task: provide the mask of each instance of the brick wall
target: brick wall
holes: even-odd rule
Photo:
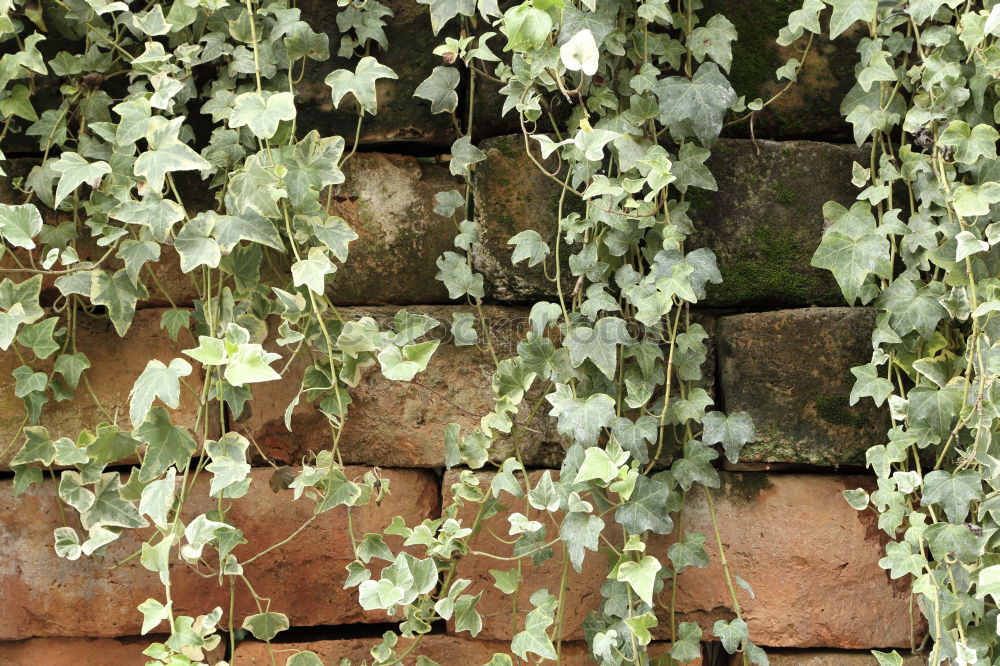
[[[717,506],[721,534],[733,570],[754,588],[740,598],[754,641],[768,648],[774,666],[875,665],[867,649],[909,648],[922,634],[906,581],[891,581],[878,564],[885,540],[871,512],[857,513],[842,500],[841,490],[874,485],[863,470],[864,450],[882,439],[888,416],[866,406],[848,406],[852,366],[867,361],[873,312],[844,306],[831,276],[808,265],[823,230],[822,204],[829,199],[851,202],[850,165],[866,153],[842,142],[848,134],[835,110],[853,67],[853,50],[846,38],[821,46],[799,77],[803,83],[760,118],[756,143],[736,131],[717,145],[710,163],[720,192],[693,198],[698,239],[716,252],[725,282],[712,288],[696,315],[710,333],[712,352],[705,382],[719,409],[751,412],[759,435],[740,465],[725,464]],[[452,245],[453,223],[432,214],[434,194],[458,185],[439,154],[454,140],[450,124],[409,97],[435,64],[425,5],[395,0],[388,63],[401,78],[380,83],[380,115],[362,126],[362,151],[348,162],[347,181],[335,189],[331,211],[347,219],[360,236],[330,295],[344,316],[385,316],[402,306],[449,321],[456,309],[434,277],[434,258]],[[123,538],[101,559],[59,560],[52,549],[52,529],[61,525],[52,479],[14,500],[9,471],[0,477],[0,666],[145,663],[137,605],[160,588],[157,578],[134,560],[112,568],[137,548],[136,537]],[[352,391],[353,407],[340,447],[351,477],[378,465],[393,491],[384,502],[353,511],[355,533],[377,532],[397,513],[411,522],[439,515],[443,494],[455,472],[444,473],[443,428],[449,421],[472,426],[492,406],[492,361],[477,348],[445,345],[415,383],[388,382],[371,370]],[[488,154],[475,185],[476,220],[482,239],[474,254],[475,267],[486,276],[489,318],[500,351],[511,351],[522,333],[527,304],[551,294],[552,286],[537,270],[511,266],[507,238],[523,228],[554,227],[556,186],[531,166],[511,119],[498,118],[496,90],[481,84],[476,143]],[[279,665],[283,650],[312,649],[330,665],[345,657],[362,661],[390,618],[361,610],[353,590],[343,591],[344,565],[352,559],[343,507],[329,512],[293,543],[254,563],[250,576],[294,627],[275,643]],[[90,398],[47,406],[45,423],[53,432],[72,433],[125,413],[129,388],[149,358],[170,361],[189,341],[174,343],[159,328],[160,296],[153,292],[123,340],[102,322],[83,321],[79,345],[92,361],[91,382],[105,414],[92,409]],[[289,465],[328,444],[329,426],[307,405],[293,411],[294,435],[284,429],[283,414],[304,368],[293,365],[285,382],[257,386],[248,416],[231,427],[253,437],[268,457]],[[470,555],[458,569],[483,595],[484,630],[476,641],[439,629],[423,643],[424,653],[443,664],[480,664],[511,638],[509,603],[492,586],[491,563]],[[232,514],[251,542],[235,551],[242,558],[284,537],[307,517],[310,509],[270,490],[264,466],[254,469],[251,491]],[[733,617],[713,542],[708,543],[712,566],[680,574],[679,617],[709,629],[716,619]],[[768,71],[785,55],[770,39],[777,31],[750,25],[787,10],[780,0],[705,0],[729,13],[741,34],[736,61],[751,56]],[[579,628],[585,613],[599,602],[605,562],[591,556],[580,574],[570,574],[563,664],[588,664]],[[332,110],[322,78],[340,62],[312,68],[299,87],[300,129],[353,135],[354,117]],[[229,590],[178,565],[173,579],[176,611],[202,611],[228,603]],[[564,445],[545,413],[538,414],[520,444],[527,465],[537,470],[558,467]],[[11,354],[0,353],[0,444],[13,439],[23,413],[9,372],[21,363]],[[157,273],[176,299],[189,307],[194,293],[169,253]],[[323,0],[299,0],[306,19],[339,41],[336,24]],[[559,579],[559,558],[527,572],[524,596]],[[695,493],[684,512],[684,528],[705,532],[708,519],[704,501]],[[735,84],[750,98],[773,91],[771,78],[749,71]],[[236,649],[239,664],[272,664],[262,644],[244,640]],[[32,158],[18,158],[5,167],[8,174],[25,173]],[[182,403],[177,422],[194,421],[194,406]],[[253,601],[237,594],[236,615],[248,613]],[[670,635],[659,633],[653,654],[668,650]],[[0,198],[12,198],[10,181],[0,184]],[[650,545],[662,554],[669,541]],[[210,664],[227,657],[220,647]]]

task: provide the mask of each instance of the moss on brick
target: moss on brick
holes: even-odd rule
[[[843,425],[858,428],[864,428],[868,423],[866,416],[850,406],[848,396],[842,395],[825,395],[815,398],[814,406],[818,416],[829,423],[836,425]]]

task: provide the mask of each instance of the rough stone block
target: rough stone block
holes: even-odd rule
[[[73,636],[104,637],[138,635],[142,617],[135,607],[150,597],[162,600],[163,592],[157,574],[143,568],[137,557],[114,569],[110,567],[136,552],[140,541],[131,532],[110,546],[103,559],[60,560],[53,551],[53,530],[61,525],[53,484],[48,481],[18,498],[12,498],[10,480],[0,482],[0,552],[0,597],[3,601],[4,621],[0,625],[0,640],[15,640],[37,636]],[[386,615],[362,611],[357,601],[357,589],[344,590],[345,566],[354,559],[346,510],[342,506],[324,513],[292,541],[244,568],[259,595],[273,599],[272,610],[286,612],[293,626],[385,622]],[[255,469],[248,495],[233,502],[228,518],[243,531],[249,543],[236,548],[234,553],[241,561],[282,540],[313,515],[313,503],[307,500],[291,502],[291,490],[276,495],[268,486],[269,469]],[[354,535],[380,531],[398,514],[411,524],[438,515],[439,499],[437,482],[432,473],[410,470],[382,471],[391,482],[392,493],[380,503],[352,509]],[[229,612],[229,583],[203,577],[182,562],[174,560],[171,572],[175,614],[202,614],[219,606]],[[187,518],[216,509],[216,501],[208,497],[208,476],[203,474],[198,479],[187,508]],[[235,624],[257,610],[245,587],[236,583]],[[349,467],[344,470],[348,479],[362,476],[369,468]],[[389,537],[395,550],[401,546],[399,538]]]
[[[106,638],[36,638],[13,642],[0,642],[0,666],[74,666],[82,664],[100,664],[106,666],[145,666],[150,660],[141,653],[149,644],[166,640],[166,636],[149,635],[139,638],[110,639]],[[225,642],[210,653],[206,653],[204,661],[211,666],[225,660]]]
[[[867,163],[867,155],[856,147],[805,141],[774,142],[768,141],[723,140],[716,143],[707,165],[717,180],[719,191],[688,190],[695,230],[690,247],[707,246],[715,252],[723,282],[709,287],[704,305],[721,306],[754,305],[840,305],[845,302],[830,272],[810,266],[810,260],[824,232],[823,205],[831,199],[849,206],[858,193],[851,183],[852,161]]]
[[[373,153],[360,153],[351,157],[345,166],[346,182],[335,187],[329,212],[345,219],[360,236],[352,243],[348,260],[333,278],[330,296],[335,304],[428,303],[448,303],[449,299],[444,285],[435,279],[437,259],[445,250],[454,250],[455,222],[434,213],[434,197],[437,193],[460,188],[461,183],[450,175],[447,165],[407,156]]]
[[[849,205],[857,194],[850,181],[852,161],[865,162],[864,152],[852,147],[806,141],[778,142],[733,139],[717,141],[708,164],[718,183],[718,192],[692,190],[687,193],[696,230],[689,247],[708,247],[716,253],[723,283],[710,286],[702,306],[789,305],[839,305],[844,301],[830,273],[808,265],[824,231],[823,204],[830,199]],[[475,267],[485,276],[492,298],[509,301],[555,298],[556,288],[539,267],[511,264],[512,247],[506,244],[511,236],[533,227],[547,240],[554,238],[561,185],[541,172],[527,156],[520,136],[507,136],[481,142],[488,159],[478,165],[475,185],[476,205],[481,241],[475,248]],[[564,214],[579,209],[580,202],[574,195],[566,195]],[[573,290],[573,280],[563,283],[566,294]],[[562,247],[562,256],[566,258],[573,248]],[[556,164],[545,163],[551,171]]]
[[[720,318],[718,332],[720,367],[719,381],[727,412],[747,411],[753,417],[758,441],[745,447],[740,462],[779,462],[821,465],[864,464],[864,452],[871,446],[882,441],[889,426],[887,412],[876,409],[870,400],[864,399],[854,406],[849,406],[849,396],[854,383],[850,368],[868,362],[871,355],[870,334],[874,325],[875,311],[865,308],[808,308],[736,315]]]
[[[444,467],[444,431],[449,422],[458,422],[466,432],[477,426],[481,417],[493,410],[495,395],[490,385],[495,365],[488,352],[475,346],[454,346],[449,335],[453,312],[471,312],[469,307],[446,306],[408,307],[409,312],[433,316],[441,325],[429,333],[430,339],[445,337],[425,371],[408,383],[384,379],[377,365],[366,367],[359,385],[348,390],[353,398],[339,446],[344,459],[350,462],[405,467]],[[284,427],[284,411],[297,392],[308,361],[301,354],[281,381],[253,386],[254,398],[249,404],[251,415],[233,427],[254,439],[267,456],[285,462],[298,461],[305,453],[330,448],[331,434],[326,418],[312,405],[303,401],[293,410],[292,433]],[[517,420],[526,425],[519,444],[528,465],[559,464],[564,449],[546,410],[540,408],[530,423],[526,423],[533,395],[529,392]],[[527,309],[486,306],[484,312],[499,359],[514,355],[516,344],[527,328]],[[346,319],[370,315],[386,327],[400,307],[342,308],[339,313]],[[496,456],[501,460],[512,447],[503,439],[496,444]],[[289,350],[272,346],[274,350],[287,356]]]
[[[851,135],[850,128],[839,112],[839,105],[855,81],[854,66],[859,61],[855,49],[861,31],[850,30],[842,36],[832,41],[825,37],[816,36],[795,84],[755,117],[754,132],[759,137],[780,139],[816,138],[847,141]],[[787,25],[789,14],[803,6],[796,0],[706,0],[701,16],[706,19],[716,12],[722,12],[735,26],[739,37],[733,44],[733,61],[729,78],[735,90],[749,101],[759,97],[766,101],[783,88],[789,82],[776,80],[775,70],[793,57],[801,60],[807,37],[787,47],[780,47],[776,41],[779,30]],[[750,136],[749,122],[727,128],[727,133]],[[827,9],[820,18],[824,27],[828,24],[829,13]]]
[[[756,592],[754,600],[741,590],[739,600],[753,640],[760,645],[783,647],[831,647],[861,649],[910,645],[909,586],[905,581],[891,581],[878,564],[885,540],[877,528],[874,514],[856,512],[842,499],[842,490],[872,483],[868,477],[784,474],[722,474],[722,488],[713,494],[719,528],[731,571],[746,580]],[[707,569],[689,569],[680,575],[677,601],[678,621],[697,621],[708,632],[715,620],[735,617],[712,535],[712,524],[703,493],[691,492],[684,509],[683,530],[707,534],[706,547],[711,563]],[[508,639],[512,637],[512,599],[495,589],[489,569],[498,568],[496,560],[467,554],[457,568],[457,575],[474,581],[469,593],[483,592],[480,608],[485,617],[482,638]],[[580,575],[569,569],[565,617],[566,637],[578,638],[586,613],[600,604],[599,588],[607,575],[607,564],[603,555],[589,553]],[[537,588],[558,589],[563,564],[556,548],[556,556],[536,568],[525,562],[518,609],[522,623],[527,599]],[[505,534],[509,512],[518,511],[533,519],[538,513],[505,496],[506,509],[486,522],[497,534]],[[475,539],[472,548],[509,556],[512,548],[496,542],[488,533]],[[671,539],[657,537],[649,544],[650,551],[662,557]],[[447,473],[441,486],[446,489],[456,480],[456,472]],[[466,506],[459,516],[470,520],[476,507]],[[661,625],[667,621],[668,609],[660,606]],[[488,487],[491,476],[483,473],[481,482]],[[662,625],[657,635],[667,638]]]
[[[132,428],[128,415],[129,393],[135,380],[145,368],[149,360],[157,359],[164,363],[181,356],[180,350],[193,346],[183,331],[175,344],[160,326],[162,309],[138,310],[125,338],[119,338],[109,320],[79,316],[77,320],[77,349],[88,357],[92,366],[85,373],[98,403],[89,393],[83,378],[72,400],[61,402],[50,401],[43,406],[41,421],[53,438],[63,436],[76,440],[83,428],[92,429],[102,422],[115,422],[125,428]],[[23,363],[12,350],[0,353],[0,446],[5,446],[15,439],[25,415],[23,401],[14,394],[15,380],[11,373]],[[169,411],[174,423],[193,429],[197,412],[197,400],[186,390],[181,392],[181,399],[178,409]],[[200,365],[193,363],[194,371],[185,380],[196,390],[200,390],[203,381]],[[0,461],[0,469],[8,469],[9,462],[20,448],[23,437],[17,437],[16,442]],[[37,366],[39,371],[48,371],[58,354],[54,354]]]
[[[435,67],[446,64],[432,52],[435,46],[443,42],[445,35],[433,36],[427,7],[408,0],[384,0],[383,4],[393,11],[393,16],[385,18],[386,24],[385,32],[389,47],[387,51],[375,46],[371,54],[395,72],[399,79],[381,79],[376,84],[378,112],[375,116],[366,115],[361,126],[360,143],[365,144],[400,142],[417,142],[443,148],[456,138],[449,114],[431,114],[429,101],[413,97],[414,91]],[[303,79],[296,85],[298,110],[297,127],[304,131],[317,128],[323,135],[341,134],[350,146],[354,139],[357,120],[356,105],[351,97],[345,97],[338,110],[333,108],[330,88],[325,83],[326,76],[337,68],[355,69],[358,60],[337,57],[342,34],[336,20],[340,10],[334,11],[327,0],[301,0],[297,5],[302,11],[302,17],[315,31],[329,35],[331,59],[322,63],[309,61]]]
[[[400,663],[404,666],[414,666],[417,656],[422,655],[444,666],[463,664],[470,666],[487,663],[496,653],[511,655],[509,642],[488,640],[471,639],[466,635],[459,636],[428,635],[423,638],[411,657]],[[370,658],[369,650],[381,639],[371,638],[314,641],[271,645],[277,664],[282,665],[294,651],[308,650],[314,652],[327,664],[337,664],[339,659],[350,658],[354,664]],[[272,666],[266,644],[254,641],[246,641],[238,646],[236,652],[238,663],[248,666]],[[588,666],[594,664],[584,643],[576,641],[563,643],[560,663],[564,666]],[[669,643],[654,643],[649,653],[653,656],[665,655],[669,650]],[[402,638],[397,645],[397,652],[402,652],[412,643]],[[685,666],[701,666],[701,659],[691,662],[687,662]]]

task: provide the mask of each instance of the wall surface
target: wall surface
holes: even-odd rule
[[[841,490],[875,485],[863,471],[864,453],[887,430],[887,413],[848,404],[852,366],[867,361],[873,311],[845,307],[831,276],[808,265],[823,230],[822,203],[854,200],[850,165],[867,154],[844,142],[849,135],[835,108],[855,62],[849,36],[819,48],[800,75],[801,84],[759,118],[755,141],[740,127],[718,143],[710,163],[721,192],[692,199],[699,243],[714,249],[725,282],[712,288],[697,317],[713,335],[706,384],[719,409],[750,412],[760,435],[739,465],[723,464],[723,486],[717,500],[720,532],[732,568],[754,591],[739,591],[754,640],[771,652],[774,666],[874,666],[868,649],[907,649],[921,641],[922,628],[905,580],[892,581],[878,565],[886,539],[873,512],[856,512],[842,499]],[[348,162],[347,182],[335,188],[330,211],[345,218],[360,234],[330,296],[344,316],[387,315],[402,306],[449,321],[459,306],[449,304],[443,285],[433,279],[435,258],[452,246],[453,224],[432,213],[434,194],[456,186],[444,154],[453,139],[451,125],[410,95],[435,65],[426,6],[396,0],[387,62],[400,80],[379,82],[379,115],[361,128],[361,151]],[[52,480],[14,500],[9,472],[0,479],[0,666],[84,664],[142,665],[139,603],[159,590],[158,579],[134,560],[114,568],[137,548],[132,537],[116,543],[102,560],[60,561],[52,549],[52,530],[61,524]],[[377,532],[397,514],[411,522],[436,517],[455,471],[444,472],[443,429],[449,421],[472,426],[492,405],[492,360],[476,348],[443,345],[417,383],[388,382],[371,371],[352,392],[352,411],[340,447],[352,477],[378,465],[393,491],[383,503],[353,512],[355,533]],[[553,229],[557,187],[530,164],[512,118],[499,116],[497,90],[480,83],[476,142],[487,154],[475,178],[475,218],[482,240],[474,249],[475,267],[486,277],[489,318],[500,350],[512,350],[523,331],[527,304],[552,294],[553,285],[536,270],[511,266],[508,238],[523,228]],[[353,559],[342,509],[335,509],[287,547],[255,563],[259,590],[292,620],[291,644],[278,635],[277,664],[285,663],[281,650],[310,649],[331,665],[346,657],[362,662],[391,619],[359,608],[356,590],[342,590],[346,563]],[[154,294],[121,342],[103,323],[88,323],[80,336],[81,349],[95,362],[91,382],[107,413],[125,414],[129,389],[148,359],[173,359],[189,341],[172,342],[159,327],[160,303]],[[249,417],[233,425],[277,463],[295,465],[308,453],[328,446],[327,422],[304,404],[293,412],[294,437],[282,421],[304,367],[292,364],[287,380],[255,389]],[[728,12],[740,33],[736,87],[750,98],[775,92],[772,71],[787,54],[772,41],[792,4],[779,0],[706,0]],[[478,665],[510,644],[510,605],[492,586],[491,561],[470,555],[458,570],[484,592],[485,629],[476,641],[442,627],[424,643],[426,655],[444,664]],[[259,459],[250,495],[234,516],[254,548],[282,539],[308,515],[308,507],[275,497],[266,483],[271,472]],[[705,626],[735,616],[719,572],[717,548],[708,543],[712,566],[680,574],[679,617]],[[586,613],[599,601],[605,563],[594,556],[570,580],[564,665],[589,664],[579,628]],[[322,79],[334,62],[310,70],[299,86],[300,129],[353,135],[354,116],[334,111]],[[229,589],[175,565],[175,610],[202,611],[228,603]],[[557,467],[565,444],[541,409],[521,445],[526,464],[537,470]],[[0,443],[13,439],[23,412],[10,373],[21,362],[0,351]],[[75,432],[105,420],[88,402],[49,405],[45,422],[55,431]],[[340,40],[327,0],[299,0],[305,18]],[[167,257],[159,275],[185,306],[195,297],[175,261]],[[523,597],[558,580],[559,557],[527,573]],[[703,498],[694,495],[684,513],[684,528],[704,532],[709,519]],[[272,664],[264,645],[246,640],[237,646],[238,664]],[[4,168],[13,175],[27,171],[32,158],[18,158]],[[250,611],[251,599],[238,594],[236,614]],[[181,405],[179,424],[195,418],[193,406]],[[668,650],[670,636],[661,632],[653,654]],[[0,184],[0,200],[13,197],[10,181]],[[669,541],[652,544],[662,554]],[[490,521],[505,524],[503,512]]]

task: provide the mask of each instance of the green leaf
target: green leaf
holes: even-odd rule
[[[476,0],[417,0],[417,4],[425,5],[429,5],[431,22],[433,34],[437,35],[446,23],[456,16],[460,15],[469,16],[474,16],[476,11]]]
[[[827,0],[828,4],[832,5],[833,9],[830,19],[829,34],[831,39],[836,38],[844,32],[854,23],[858,21],[870,22],[874,19],[878,0]]]
[[[300,651],[288,658],[286,662],[286,666],[324,666],[322,661],[316,653],[306,650],[308,651]]]
[[[681,573],[685,569],[689,567],[706,568],[709,564],[708,556],[704,548],[705,535],[686,531],[682,540],[671,545],[668,549],[667,554],[677,573]]]
[[[618,566],[616,580],[627,583],[643,602],[653,607],[653,592],[657,575],[662,567],[661,563],[653,556],[647,555],[636,561],[627,561]]]
[[[603,317],[592,328],[586,325],[576,326],[570,330],[563,344],[570,349],[570,356],[573,367],[578,367],[588,358],[608,379],[614,379],[617,367],[618,346],[628,344],[633,341],[626,328],[625,320],[615,317]]]
[[[634,489],[627,502],[623,503],[615,512],[615,521],[624,527],[629,534],[641,534],[647,531],[659,534],[669,534],[673,529],[673,522],[670,516],[670,508],[673,492],[668,485],[658,480],[640,475],[636,480]]]
[[[28,249],[32,249],[36,247],[33,239],[42,231],[43,223],[41,215],[34,204],[12,205],[0,204],[0,237],[12,246]]]
[[[530,229],[521,232],[510,238],[507,243],[509,245],[514,245],[515,248],[511,256],[511,262],[514,264],[526,259],[530,268],[543,262],[550,251],[549,247],[535,230]]]
[[[467,178],[471,176],[472,172],[470,168],[473,165],[486,159],[486,154],[471,143],[471,137],[467,135],[459,138],[453,144],[451,150],[451,159],[449,162],[449,170],[452,175]]]
[[[212,461],[204,468],[213,475],[210,485],[210,497],[233,496],[221,494],[226,490],[242,484],[249,474],[251,467],[247,460],[246,452],[250,444],[248,440],[240,434],[232,432],[227,432],[217,441],[208,441],[205,446],[206,452]]]
[[[250,632],[253,636],[259,640],[270,641],[280,632],[289,628],[289,622],[287,616],[282,613],[272,612],[266,612],[253,615],[246,617],[242,623],[242,627]]]
[[[453,252],[447,251],[435,261],[438,269],[435,279],[442,281],[448,290],[450,299],[456,299],[468,295],[478,300],[485,296],[484,281],[483,276],[472,272],[465,258]]]
[[[199,170],[212,170],[212,165],[189,147],[178,140],[174,139],[157,143],[147,151],[140,154],[134,163],[133,170],[136,176],[146,179],[153,193],[160,193],[163,189],[164,181],[167,174],[178,171]]]
[[[968,515],[969,511],[969,504],[974,501],[979,501],[983,499],[982,479],[979,473],[972,470],[957,471],[953,473],[943,470],[936,470],[924,475],[924,488],[921,500],[921,506],[928,506],[936,504],[942,507],[951,523],[963,523]]]
[[[747,623],[743,620],[738,618],[731,621],[719,620],[714,623],[713,628],[713,634],[721,640],[723,646],[727,653],[734,654],[744,640],[749,640],[749,635]]]
[[[976,598],[981,599],[991,595],[995,602],[1000,602],[1000,564],[988,566],[980,570],[978,576]]]
[[[669,77],[659,82],[653,90],[659,100],[660,120],[668,127],[675,140],[694,135],[703,146],[710,146],[721,130],[725,113],[736,102],[736,94],[726,78],[714,63],[707,62],[701,64],[691,80],[678,76]]]
[[[436,340],[418,344],[410,345],[401,348],[395,345],[390,345],[377,355],[384,376],[388,379],[398,381],[410,381],[419,372],[424,371],[432,355],[441,341]]]
[[[130,420],[136,428],[144,422],[155,399],[159,398],[168,406],[174,409],[178,407],[180,398],[180,378],[190,375],[192,371],[192,366],[182,359],[172,359],[169,365],[165,365],[160,361],[155,359],[148,362],[144,370],[135,382],[130,392]]]
[[[335,273],[337,268],[330,260],[325,250],[319,247],[310,247],[306,258],[296,261],[291,268],[294,286],[305,286],[314,293],[321,296],[325,293],[325,286],[326,276]]]
[[[554,611],[557,605],[556,596],[550,595],[546,589],[539,589],[532,594],[530,601],[535,608],[529,612],[525,619],[524,630],[516,634],[511,643],[511,650],[522,659],[527,659],[527,653],[533,653],[544,659],[556,660],[557,656],[551,640],[545,631],[554,622]]]
[[[879,560],[879,566],[884,569],[889,570],[891,579],[896,579],[908,574],[914,576],[920,576],[927,561],[919,552],[915,552],[911,543],[905,542],[891,542],[885,545],[886,556]]]
[[[270,93],[267,97],[257,92],[247,92],[239,95],[235,98],[233,110],[228,120],[229,127],[234,128],[245,126],[257,137],[261,139],[270,139],[277,131],[280,122],[295,120],[296,112],[293,96],[291,92]]]
[[[573,437],[577,442],[585,446],[595,444],[602,428],[609,427],[614,423],[617,417],[615,413],[615,400],[606,394],[599,393],[580,400],[574,396],[571,388],[564,384],[556,384],[556,391],[547,395],[546,400],[553,406],[548,415],[557,417],[557,430],[561,434]]]
[[[525,3],[507,10],[503,17],[503,30],[508,38],[508,43],[504,50],[511,50],[522,52],[540,48],[548,38],[552,27],[552,20],[548,13]]]
[[[446,66],[436,66],[429,77],[422,81],[414,92],[414,96],[427,100],[431,102],[431,110],[432,114],[445,113],[452,113],[456,110],[458,103],[458,96],[456,89],[460,81],[460,76],[457,68]]]
[[[25,436],[25,442],[20,450],[11,462],[11,465],[19,465],[38,462],[45,466],[51,465],[54,459],[56,451],[46,428],[39,426],[26,426],[22,431]]]
[[[168,515],[173,505],[176,487],[176,469],[169,468],[164,478],[151,482],[142,491],[139,506],[139,512],[150,517],[155,525],[161,528],[166,528]]]
[[[673,643],[670,652],[671,657],[678,662],[689,662],[701,658],[701,648],[702,630],[696,623],[690,622],[681,622],[678,627],[678,636]]]
[[[344,69],[339,69],[332,72],[326,77],[325,82],[331,89],[334,108],[338,108],[344,96],[348,94],[353,94],[363,112],[367,112],[373,114],[377,113],[376,81],[383,78],[394,79],[398,78],[393,70],[379,63],[374,57],[365,56],[359,62],[354,72]]]
[[[210,216],[200,215],[188,221],[177,235],[174,242],[175,247],[181,260],[180,264],[182,272],[189,273],[199,266],[205,266],[209,268],[217,268],[222,256],[220,245],[212,236],[214,221]]]
[[[148,298],[148,292],[141,282],[133,283],[126,269],[121,269],[113,273],[102,270],[92,272],[91,291],[90,295],[92,304],[105,306],[116,331],[119,336],[124,336],[130,327],[135,314],[135,306],[138,301]]]
[[[143,622],[140,634],[145,635],[154,629],[162,622],[169,619],[171,615],[171,601],[165,605],[156,600],[149,598],[136,608],[143,614]]]
[[[719,456],[716,450],[695,440],[689,440],[684,446],[684,457],[675,461],[671,469],[676,480],[683,490],[687,491],[696,483],[700,483],[708,487],[714,488],[719,486],[719,477],[717,472],[710,463]]]
[[[507,571],[493,570],[488,570],[495,580],[494,586],[499,590],[506,595],[511,595],[515,593],[519,586],[522,579],[521,575],[517,569],[511,569]]]
[[[871,363],[854,367],[850,370],[857,380],[851,390],[849,404],[853,406],[863,397],[872,397],[878,407],[895,391],[892,383],[887,379],[878,375],[878,369],[875,364]]]
[[[24,347],[31,349],[35,356],[39,359],[44,359],[60,349],[60,345],[53,339],[55,327],[59,322],[59,317],[50,317],[34,324],[22,327],[16,338],[18,343]]]
[[[74,528],[70,527],[60,527],[54,529],[54,548],[57,556],[72,561],[79,559],[81,552],[79,537]]]
[[[110,527],[138,528],[147,526],[148,522],[141,516],[133,504],[122,499],[119,490],[121,486],[119,472],[101,474],[100,478],[94,487],[95,500],[91,507],[81,514],[81,523],[88,531],[97,526]]]
[[[167,411],[161,405],[151,408],[148,416],[134,432],[134,436],[147,444],[139,474],[139,482],[148,482],[160,477],[172,464],[179,470],[185,470],[196,445],[195,441],[186,428],[173,424]]]
[[[704,431],[702,439],[705,445],[721,444],[728,460],[732,463],[738,462],[740,452],[745,444],[755,441],[756,437],[750,413],[742,412],[728,415],[715,411],[707,414],[703,417]]]
[[[996,143],[1000,137],[1000,133],[992,126],[985,124],[979,124],[972,128],[965,122],[961,120],[952,120],[938,139],[938,143],[952,148],[955,161],[964,164],[974,164],[981,156],[993,161],[997,157]]]
[[[265,351],[261,344],[251,343],[240,344],[234,354],[229,359],[224,375],[225,380],[234,387],[238,387],[251,383],[279,380],[281,377],[269,364],[281,358],[279,354]]]
[[[141,225],[149,228],[156,240],[161,243],[165,242],[172,230],[173,225],[184,218],[184,209],[177,203],[171,200],[161,198],[158,193],[146,197],[139,201],[132,200],[121,203],[110,212],[109,216],[129,224]]]
[[[705,25],[694,29],[687,38],[687,45],[693,55],[699,62],[709,57],[721,66],[728,73],[732,62],[732,42],[737,39],[737,32],[733,24],[721,14],[714,14]]]
[[[884,236],[873,233],[853,237],[831,228],[824,235],[810,262],[813,267],[829,269],[833,274],[849,304],[854,304],[861,294],[862,287],[869,275],[874,274],[881,277],[888,277],[889,242]]]
[[[52,169],[60,174],[55,196],[55,206],[59,205],[69,194],[82,184],[87,184],[97,190],[104,175],[111,173],[111,167],[107,162],[101,161],[90,163],[76,152],[66,152],[61,155],[58,161],[52,164]]]

